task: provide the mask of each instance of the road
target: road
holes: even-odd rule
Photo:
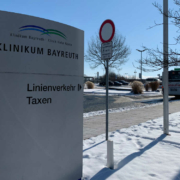
[[[162,101],[163,96],[162,95],[153,97],[149,97],[141,95],[142,96],[120,96],[117,95],[113,96],[109,96],[109,109],[116,108],[120,108],[134,106],[139,106],[144,105],[144,101],[157,100]],[[106,96],[104,95],[102,95],[86,94],[88,93],[84,94],[84,113],[101,110],[105,110],[106,106]],[[110,86],[110,88],[118,89],[118,88],[122,89],[125,88],[131,91],[131,86],[124,86],[126,85],[118,87],[119,86]],[[105,87],[96,85],[95,88],[96,89],[105,89]],[[159,90],[161,91],[161,87]]]
[[[109,96],[109,109],[116,108],[120,108],[130,106],[143,106],[145,102],[145,101],[149,101],[149,103],[152,103],[153,100],[160,101],[162,101],[162,96],[155,97],[135,96],[119,96],[115,95],[117,96]],[[101,110],[105,110],[106,106],[106,96],[95,95],[89,94],[84,94],[84,113]]]
[[[163,104],[161,103],[161,104],[154,106],[146,107],[144,108],[134,109],[127,111],[116,113],[110,113],[109,116],[109,132],[111,132],[122,128],[126,128],[133,125],[136,125],[143,122],[163,116]],[[83,138],[85,139],[105,133],[105,114],[103,115],[96,116],[85,118],[84,117],[83,130]],[[115,96],[111,96],[109,102],[109,108],[122,107],[128,106],[133,104],[136,105],[144,105],[144,103],[149,104],[149,103],[153,104],[154,100],[162,102],[162,97],[147,98],[141,97],[133,97]],[[100,110],[105,109],[105,96],[99,97],[100,96],[89,95],[85,95],[84,98],[84,112],[87,112]],[[169,113],[172,113],[180,111],[180,100],[176,100],[172,97],[169,103]]]

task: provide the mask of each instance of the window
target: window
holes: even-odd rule
[[[180,80],[180,71],[170,71],[169,74],[169,79],[172,80]]]

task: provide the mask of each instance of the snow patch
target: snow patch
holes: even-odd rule
[[[111,170],[106,167],[107,151],[107,147],[105,139],[105,134],[100,135],[83,141],[83,179],[86,180],[117,180],[121,179],[126,180],[151,180],[149,179],[158,180],[176,180],[180,178],[180,112],[169,115],[169,122],[170,136],[163,135],[163,119],[162,117],[155,119],[126,128],[109,133],[109,139],[114,142],[114,162],[115,166],[114,170]]]

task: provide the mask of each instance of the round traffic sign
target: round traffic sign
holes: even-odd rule
[[[105,20],[102,24],[99,31],[99,36],[102,43],[110,42],[113,38],[115,33],[115,26],[113,22],[114,21],[107,19],[109,20]]]

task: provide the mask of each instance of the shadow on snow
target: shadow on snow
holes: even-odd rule
[[[117,171],[118,171],[133,160],[134,159],[137,157],[141,156],[144,152],[150,149],[156,145],[158,143],[163,140],[166,136],[167,135],[163,134],[149,144],[143,148],[138,151],[140,152],[137,152],[133,153],[126,157],[121,161],[118,164],[116,169],[114,170],[112,170],[108,168],[104,168],[101,170],[95,175],[90,179],[92,180],[100,180],[98,179],[104,180],[108,178],[110,176]],[[179,173],[177,177],[178,179],[179,175]],[[178,180],[176,179],[175,179],[173,180]]]

